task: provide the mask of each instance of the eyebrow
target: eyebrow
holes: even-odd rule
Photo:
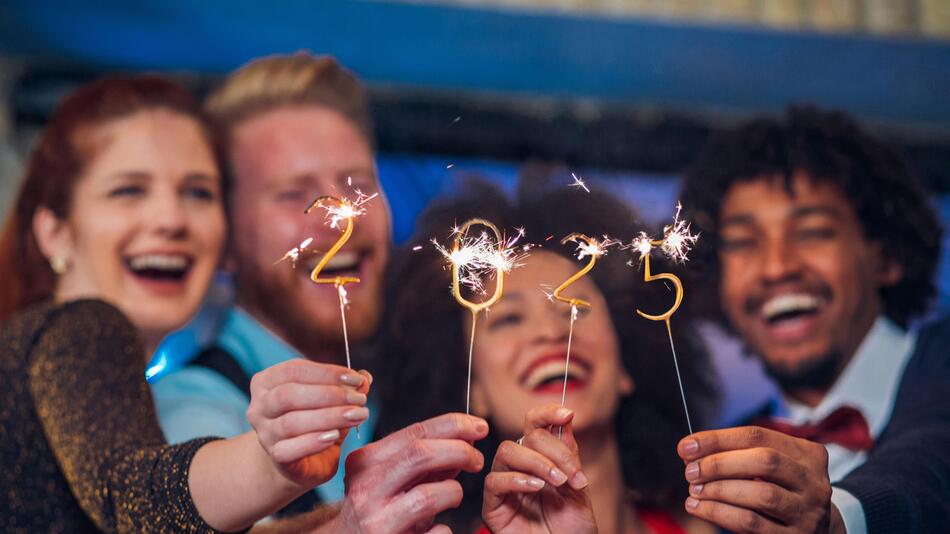
[[[840,215],[840,210],[833,206],[827,205],[809,205],[800,207],[793,208],[791,215],[792,219],[799,219],[811,216],[819,215],[823,215],[838,219]],[[724,228],[728,226],[745,226],[755,224],[755,217],[749,213],[741,213],[730,215],[724,218],[720,226]]]
[[[837,218],[840,216],[840,212],[836,207],[828,205],[813,205],[809,206],[804,206],[793,210],[792,215],[793,218],[801,218],[816,215],[825,215],[833,218]]]

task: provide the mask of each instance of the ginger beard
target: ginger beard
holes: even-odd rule
[[[239,304],[264,325],[308,357],[343,360],[343,337],[337,288],[331,284],[314,284],[309,275],[323,253],[338,240],[342,232],[327,225],[322,210],[307,213],[303,211],[318,196],[352,197],[357,189],[368,195],[381,192],[370,146],[357,128],[340,113],[318,106],[278,108],[247,119],[236,126],[231,139],[231,162],[235,177],[232,199],[233,212],[232,255]],[[348,332],[352,342],[364,341],[376,331],[381,311],[383,276],[388,257],[391,232],[389,208],[382,194],[365,205],[366,212],[354,220],[354,233],[321,276],[358,276],[362,282],[346,284],[349,302],[346,312]],[[295,263],[273,264],[309,236],[314,239]]]

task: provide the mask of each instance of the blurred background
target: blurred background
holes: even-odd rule
[[[334,55],[368,84],[376,123],[381,179],[392,204],[396,242],[411,236],[416,215],[432,197],[450,190],[460,177],[478,173],[511,187],[524,164],[551,164],[563,170],[567,186],[572,171],[585,178],[590,186],[611,189],[637,207],[646,222],[659,225],[673,214],[680,173],[712,130],[759,113],[777,113],[790,103],[809,102],[850,111],[875,133],[903,147],[916,164],[948,224],[950,220],[950,0],[445,0],[339,1],[161,0],[74,2],[0,0],[0,215],[9,206],[32,142],[60,97],[76,86],[108,72],[157,71],[179,79],[201,95],[224,74],[257,56],[303,50]],[[707,330],[728,393],[721,418],[727,420],[774,390],[753,362],[742,357],[738,344],[710,326]],[[938,307],[950,311],[950,262],[943,260]]]

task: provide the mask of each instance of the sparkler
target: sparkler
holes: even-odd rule
[[[472,358],[477,320],[479,312],[486,310],[501,298],[504,290],[504,275],[519,265],[529,247],[528,245],[517,246],[517,241],[524,236],[524,230],[520,229],[514,238],[506,239],[493,223],[484,219],[472,218],[459,227],[453,228],[454,243],[451,250],[439,244],[434,238],[432,242],[440,253],[448,260],[452,270],[452,293],[458,303],[472,313],[472,321],[468,357],[468,370],[466,400],[466,414],[470,414],[470,402]],[[493,275],[495,279],[495,287],[493,293],[481,302],[473,302],[462,296],[462,288],[466,287],[475,295],[487,295],[483,280]],[[468,236],[470,228],[477,225],[486,227],[490,232],[483,232],[474,237]]]
[[[681,207],[678,203],[673,223],[664,228],[664,234],[662,239],[653,239],[644,232],[634,239],[629,247],[637,250],[644,265],[644,281],[667,280],[672,283],[675,289],[675,297],[673,305],[666,311],[658,315],[651,315],[636,309],[637,314],[647,319],[655,321],[663,321],[666,325],[679,387],[690,434],[693,432],[678,364],[670,323],[670,319],[681,305],[684,293],[684,289],[681,280],[675,275],[671,273],[651,274],[650,254],[653,248],[658,247],[676,263],[684,263],[687,259],[687,254],[698,238],[698,235],[691,234],[689,224],[685,221],[679,219]]]
[[[552,294],[552,298],[571,306],[571,313],[563,383],[561,405],[564,406],[566,399],[566,394],[573,330],[578,314],[578,307],[590,307],[590,302],[577,298],[570,298],[562,296],[563,291],[587,273],[592,270],[598,258],[606,253],[606,248],[613,242],[607,238],[602,242],[580,233],[575,232],[562,239],[561,244],[572,242],[577,243],[577,259],[582,260],[586,257],[590,258],[586,265],[556,288]]]
[[[571,175],[574,181],[568,187],[576,187],[582,189],[588,193],[590,193],[590,190],[582,179],[578,177],[575,173],[572,172]]]
[[[318,284],[334,284],[338,291],[343,335],[347,367],[352,369],[346,321],[345,309],[348,302],[345,283],[360,283],[359,277],[339,276],[328,278],[323,278],[319,276],[333,256],[339,251],[352,235],[354,224],[353,219],[365,213],[364,205],[378,195],[378,193],[368,196],[357,190],[357,198],[352,201],[345,198],[341,199],[330,196],[321,196],[314,200],[306,209],[304,213],[309,213],[316,208],[323,208],[326,212],[326,221],[332,229],[340,229],[342,220],[347,222],[341,236],[331,247],[311,272],[311,280]],[[308,238],[298,247],[287,253],[296,261],[295,250],[301,250],[313,240]]]

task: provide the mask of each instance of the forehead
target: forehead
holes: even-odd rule
[[[535,291],[539,297],[543,297],[541,290],[551,291],[583,267],[589,261],[586,257],[583,261],[574,261],[557,253],[540,250],[536,250],[525,259],[522,266],[514,269],[506,277],[506,285],[507,291]],[[571,288],[588,290],[594,286],[589,276],[583,276]]]
[[[768,175],[737,182],[730,187],[723,199],[720,211],[720,223],[780,221],[795,217],[803,213],[818,213],[833,214],[857,221],[851,202],[838,186],[824,181],[813,179],[803,172],[797,172],[793,175],[790,191],[783,176]]]
[[[94,128],[88,132],[83,149],[92,155],[87,170],[91,175],[116,169],[155,170],[168,170],[172,172],[179,170],[216,172],[215,163],[211,149],[199,124],[192,118],[173,111],[159,109],[138,112],[128,116],[112,120]]]
[[[246,119],[236,126],[231,139],[232,159],[239,174],[244,170],[267,174],[291,174],[372,166],[372,153],[369,145],[360,130],[342,114],[324,107],[310,105],[277,108]]]

